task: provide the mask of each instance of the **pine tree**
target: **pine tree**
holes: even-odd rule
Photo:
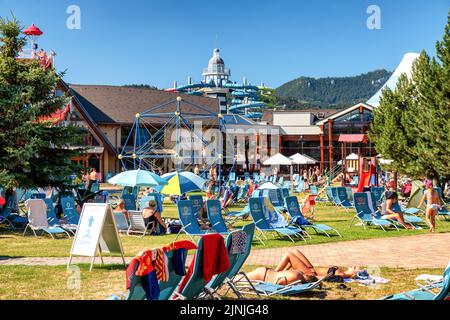
[[[26,39],[21,36],[21,28],[16,18],[10,19],[0,19],[0,186],[7,189],[11,189],[15,187],[26,188],[44,187],[49,186],[62,187],[68,182],[66,178],[78,168],[71,164],[70,158],[80,153],[68,147],[77,142],[78,132],[73,126],[54,126],[48,122],[39,121],[42,117],[49,116],[58,110],[67,103],[66,97],[56,97],[54,93],[61,75],[56,73],[54,69],[45,70],[37,60],[25,60],[16,58],[26,43]]]
[[[418,60],[414,62],[411,81],[404,74],[400,79],[395,91],[387,90],[383,92],[379,108],[374,111],[374,120],[369,135],[370,140],[375,143],[378,152],[395,161],[390,167],[399,172],[417,178],[426,177],[442,181],[450,179],[450,40],[450,12],[443,40],[437,43],[437,58],[431,59],[426,52],[422,52]]]

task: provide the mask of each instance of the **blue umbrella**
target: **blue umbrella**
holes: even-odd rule
[[[206,181],[206,180],[195,174],[190,172],[174,172],[165,174],[161,177],[169,184],[156,188],[159,192],[163,194],[176,195],[180,195],[184,194],[188,192],[197,191],[201,190]]]
[[[154,187],[168,184],[167,182],[159,176],[149,171],[139,169],[137,170],[133,170],[125,171],[109,179],[108,183],[116,185],[124,186],[129,187],[138,187],[145,186]]]

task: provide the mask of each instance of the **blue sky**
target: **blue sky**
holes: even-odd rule
[[[274,87],[300,76],[310,76],[314,77],[355,75],[382,68],[393,70],[406,52],[417,52],[424,49],[434,56],[436,40],[441,40],[450,4],[450,0],[320,0],[316,1],[296,0],[263,0],[229,1],[205,0],[175,1],[137,0],[121,1],[57,0],[0,0],[0,16],[7,16],[12,11],[25,27],[35,22],[45,33],[38,43],[46,50],[52,49],[57,52],[57,65],[60,70],[67,69],[65,80],[71,83],[120,85],[134,83],[152,84],[162,88],[170,87],[176,79],[179,84],[185,83],[188,76],[192,76],[194,81],[199,81],[214,47],[219,47],[227,67],[231,68],[233,80],[240,82],[245,75],[253,84],[263,83]],[[370,30],[366,27],[367,7],[373,3],[381,8],[381,30]],[[73,4],[81,8],[81,30],[70,30],[66,27],[67,7]]]

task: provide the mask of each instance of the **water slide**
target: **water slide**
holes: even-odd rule
[[[235,104],[231,105],[229,109],[229,111],[234,112],[234,111],[249,108],[263,108],[265,105],[265,103],[261,102],[247,102],[249,103]]]
[[[371,181],[372,177],[375,173],[375,164],[373,160],[371,161],[369,170],[368,171],[364,171],[364,162],[363,158],[360,158],[360,169],[359,182],[357,192],[362,192],[364,187],[369,186],[370,186]]]
[[[262,111],[266,103],[259,101],[260,97],[260,94],[264,94],[269,91],[267,88],[244,84],[230,83],[226,83],[221,86],[223,88],[230,89],[233,98],[229,110],[232,113],[244,115],[252,119],[260,119],[263,115]],[[164,91],[173,92],[182,92],[189,95],[195,95],[200,96],[204,94],[204,89],[215,87],[212,84],[200,83],[190,84],[168,89]]]

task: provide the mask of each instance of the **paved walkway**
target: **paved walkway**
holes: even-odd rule
[[[346,266],[357,265],[375,267],[397,267],[413,269],[418,268],[444,268],[450,260],[450,233],[443,234],[431,234],[412,236],[376,239],[362,240],[302,246],[254,250],[247,261],[248,265],[275,266],[287,252],[296,248],[303,252],[315,266],[326,266],[335,265]],[[4,258],[0,257],[0,265],[66,265],[68,258]],[[90,259],[77,257],[73,259],[73,263],[90,263]],[[105,263],[121,263],[121,258],[105,258]],[[101,262],[98,257],[97,263]],[[127,262],[131,259],[126,257]]]

